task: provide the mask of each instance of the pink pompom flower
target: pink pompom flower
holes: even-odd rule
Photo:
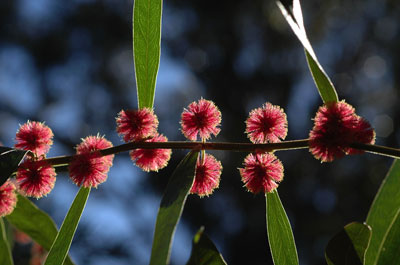
[[[192,102],[183,112],[181,116],[181,130],[186,138],[193,141],[197,139],[198,134],[202,140],[206,140],[210,138],[212,133],[215,137],[220,132],[220,128],[216,128],[221,124],[221,113],[213,102],[205,99],[201,99],[197,102]]]
[[[287,134],[287,120],[286,115],[280,107],[267,102],[260,108],[255,109],[251,111],[247,120],[246,121],[246,132],[251,142],[256,143],[269,143],[267,142],[275,143],[279,142],[285,138]]]
[[[53,137],[53,133],[51,129],[43,123],[39,122],[31,121],[33,122],[29,121],[21,126],[16,134],[16,142],[15,147],[25,150],[29,150],[38,156],[44,155],[49,151],[50,147],[53,143],[52,139]]]
[[[320,107],[314,119],[314,126],[309,135],[309,141],[310,151],[315,157],[323,162],[330,162],[337,158],[340,158],[347,154],[359,154],[364,152],[350,147],[350,144],[355,143],[373,144],[375,140],[375,133],[369,122],[354,113],[355,111],[353,107],[343,101],[338,102],[326,104]]]
[[[17,183],[19,191],[25,196],[34,197],[38,199],[48,194],[53,189],[56,179],[56,173],[54,168],[44,160],[40,160],[36,161],[29,159],[23,162],[19,167],[17,171],[16,178]]]
[[[151,171],[157,171],[165,167],[170,159],[172,153],[171,149],[148,149],[140,148],[131,151],[130,156],[132,160],[135,164],[143,170],[148,172]],[[168,138],[161,134],[157,134],[156,136],[150,139],[144,140],[147,142],[168,142]]]
[[[278,186],[278,182],[282,181],[283,177],[283,166],[281,162],[274,154],[270,153],[258,153],[256,154],[250,154],[245,158],[244,163],[244,168],[239,168],[242,180],[249,192],[256,194],[260,192],[268,193],[274,191]]]
[[[86,187],[86,188],[93,187],[97,188],[98,185],[106,181],[108,172],[111,166],[113,161],[114,155],[101,156],[100,152],[95,152],[102,149],[103,149],[112,147],[112,143],[107,140],[103,137],[98,136],[89,136],[82,140],[82,143],[77,146],[77,154],[70,163],[69,168],[70,177],[76,185]]]
[[[0,187],[0,218],[10,214],[12,213],[16,205],[17,201],[17,197],[15,193],[15,185],[9,180],[8,180],[1,186]]]
[[[221,161],[216,160],[213,156],[208,154],[204,154],[203,160],[199,157],[197,161],[195,173],[195,177],[194,182],[190,191],[191,194],[196,194],[201,197],[208,196],[213,193],[214,189],[219,188],[220,177],[222,169]]]
[[[143,108],[139,110],[121,110],[118,115],[116,119],[117,127],[117,132],[122,135],[125,142],[136,141],[145,138],[154,136],[157,132],[158,122],[158,118],[151,109],[147,108]]]

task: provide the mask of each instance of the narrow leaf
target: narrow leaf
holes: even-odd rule
[[[365,265],[373,265],[377,264],[379,256],[383,250],[384,244],[392,227],[396,222],[397,216],[400,209],[400,160],[395,160],[393,163],[391,168],[382,183],[369,211],[366,222],[371,227],[373,232],[369,248],[367,249]]]
[[[190,258],[187,265],[225,265],[227,264],[212,241],[204,233],[204,227],[201,227],[194,237],[192,244],[192,250]]]
[[[9,222],[19,230],[27,234],[36,242],[40,245],[46,250],[49,251],[53,242],[56,237],[58,231],[56,225],[49,215],[43,211],[38,208],[37,206],[24,196],[18,195],[18,199],[16,207],[12,213],[5,217]],[[68,256],[64,263],[69,265],[73,264]]]
[[[136,81],[138,97],[138,102],[139,108],[147,107],[152,109],[154,98],[157,75],[159,67],[161,40],[161,26],[162,4],[162,0],[134,0],[133,17],[133,46],[135,69]]]
[[[0,233],[1,231],[0,238],[0,264],[5,265],[14,265],[11,252],[9,244],[7,238],[7,234],[4,223],[3,218],[0,218]]]
[[[379,255],[377,263],[379,265],[396,264],[400,264],[399,245],[400,247],[400,210],[399,210],[394,218],[392,223],[389,228],[388,232],[382,245]]]
[[[310,71],[313,77],[315,83],[318,89],[320,95],[322,99],[325,103],[330,102],[337,102],[338,98],[337,93],[330,79],[320,64],[310,43],[307,37],[304,26],[303,22],[303,18],[301,8],[299,0],[293,0],[293,17],[287,9],[279,2],[276,2],[281,12],[285,18],[289,25],[304,47],[306,56]]]
[[[266,194],[266,209],[267,231],[269,244],[274,264],[277,265],[292,265],[299,264],[299,262],[296,248],[293,234],[290,223],[287,216],[280,199],[277,190]]]
[[[370,227],[368,225],[359,223],[358,222],[354,222],[347,225],[338,233],[330,240],[326,248],[325,255],[326,260],[329,265],[360,265],[364,264],[365,257],[365,253],[370,241],[372,232]]]
[[[168,264],[173,236],[182,213],[185,202],[194,180],[195,167],[199,151],[191,151],[180,163],[174,171],[167,185],[165,192],[161,201],[156,222],[150,264],[157,265]]]
[[[0,186],[2,186],[8,179],[12,174],[14,172],[17,170],[18,166],[22,160],[29,151],[22,150],[10,148],[8,147],[0,146]]]
[[[64,261],[68,253],[71,244],[80,219],[88,198],[90,192],[90,188],[81,187],[74,200],[67,214],[50,250],[44,265],[52,265],[63,264]]]

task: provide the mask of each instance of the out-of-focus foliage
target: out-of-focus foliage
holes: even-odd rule
[[[73,147],[87,134],[104,134],[116,145],[122,142],[115,132],[115,115],[123,108],[134,108],[136,95],[132,51],[132,1],[90,0],[57,1],[53,0],[0,0],[0,141],[6,146],[12,146],[18,126],[28,119],[45,121],[55,134],[55,144],[49,156],[74,154]],[[161,59],[154,109],[160,120],[160,131],[172,140],[183,140],[179,127],[180,114],[184,106],[202,97],[213,100],[222,112],[222,130],[217,141],[246,141],[244,121],[250,110],[268,101],[284,108],[288,116],[289,126],[288,139],[306,138],[312,126],[311,119],[321,102],[305,62],[304,51],[281,15],[274,1],[191,1],[173,0],[164,2]],[[339,96],[357,108],[357,113],[370,121],[377,130],[377,143],[398,147],[400,138],[398,93],[399,89],[399,39],[398,17],[400,3],[391,0],[321,1],[304,1],[302,8],[308,36],[321,63],[337,89]],[[332,163],[321,164],[304,150],[276,153],[285,165],[285,177],[278,190],[293,228],[301,264],[325,264],[324,249],[329,239],[347,223],[355,220],[363,221],[375,194],[391,162],[389,158],[367,155],[347,157]],[[155,174],[145,174],[133,166],[127,154],[116,156],[108,181],[92,192],[71,248],[71,256],[79,264],[146,264],[150,261],[151,245],[157,210],[169,177],[185,153],[175,151],[168,167]],[[238,170],[246,154],[239,153],[213,152],[224,166],[220,187],[211,197],[202,199],[189,195],[175,238],[171,258],[171,264],[184,264],[190,256],[190,242],[198,227],[203,225],[229,264],[245,264],[250,258],[253,264],[271,264],[272,260],[266,248],[265,203],[263,196],[254,196],[243,189]],[[77,189],[64,175],[59,175],[54,189],[48,197],[34,203],[49,212],[60,226]],[[18,252],[13,257],[23,257]]]

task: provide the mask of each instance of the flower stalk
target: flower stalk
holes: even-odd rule
[[[239,152],[258,152],[256,151],[268,152],[301,149],[309,149],[309,139],[302,139],[300,140],[283,141],[278,143],[265,143],[261,144],[245,143],[221,142],[203,142],[199,141],[195,142],[179,141],[157,142],[132,142],[97,151],[103,156],[129,151],[139,148],[146,149],[179,149],[202,150],[219,150]],[[398,159],[400,159],[400,149],[393,148],[377,145],[354,143],[350,147],[371,153]],[[53,166],[62,166],[68,164],[74,156],[60,156],[44,159]]]

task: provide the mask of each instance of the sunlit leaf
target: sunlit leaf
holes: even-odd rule
[[[382,183],[369,211],[366,222],[371,227],[373,232],[370,244],[367,250],[365,264],[370,265],[380,264],[380,256],[383,255],[382,260],[386,259],[387,255],[390,255],[385,248],[392,248],[388,244],[393,241],[393,233],[398,233],[397,229],[399,225],[398,222],[398,217],[400,209],[400,160],[395,160],[391,168]]]
[[[80,219],[88,198],[90,192],[90,188],[81,187],[74,200],[53,243],[50,250],[44,265],[64,264],[63,263],[67,255]]]
[[[160,204],[155,229],[150,264],[155,265],[168,264],[173,236],[182,213],[185,202],[194,180],[195,167],[199,151],[191,151],[180,163],[174,171],[170,179]]]
[[[304,26],[302,13],[300,4],[300,0],[293,0],[293,18],[289,11],[279,2],[277,2],[279,8],[289,25],[304,47],[306,56],[310,71],[312,75],[319,92],[322,99],[325,103],[330,102],[337,102],[338,98],[337,93],[330,79],[320,64],[310,43],[307,37],[306,32]]]
[[[37,206],[24,196],[18,195],[18,199],[16,207],[12,213],[5,217],[9,222],[19,230],[27,234],[36,242],[40,245],[46,250],[50,250],[53,242],[58,232],[57,228],[53,220],[49,216],[48,214],[38,208]],[[64,263],[65,265],[69,265],[73,264],[68,256]]]
[[[152,108],[153,106],[156,82],[160,59],[161,35],[162,0],[134,0],[133,21],[133,46],[135,69],[136,81],[138,97],[138,102],[139,108],[147,107]]]
[[[371,228],[367,225],[355,222],[354,222],[347,225],[338,233],[330,240],[326,248],[325,255],[326,260],[329,265],[360,265],[364,264],[365,253],[370,241],[372,232],[371,233]]]
[[[0,218],[0,264],[5,265],[10,265],[14,264],[13,261],[9,244],[7,238],[7,234],[4,223],[3,218]]]
[[[267,231],[269,244],[274,264],[277,265],[292,265],[299,264],[299,262],[296,248],[293,234],[290,223],[287,216],[280,199],[277,190],[266,194],[266,209]]]
[[[204,227],[201,227],[194,237],[192,244],[192,250],[190,258],[187,265],[226,265],[225,261],[214,244],[207,236],[204,232]]]
[[[2,186],[12,174],[14,172],[17,170],[18,166],[22,160],[29,151],[22,150],[10,148],[8,147],[0,146],[0,186]]]

